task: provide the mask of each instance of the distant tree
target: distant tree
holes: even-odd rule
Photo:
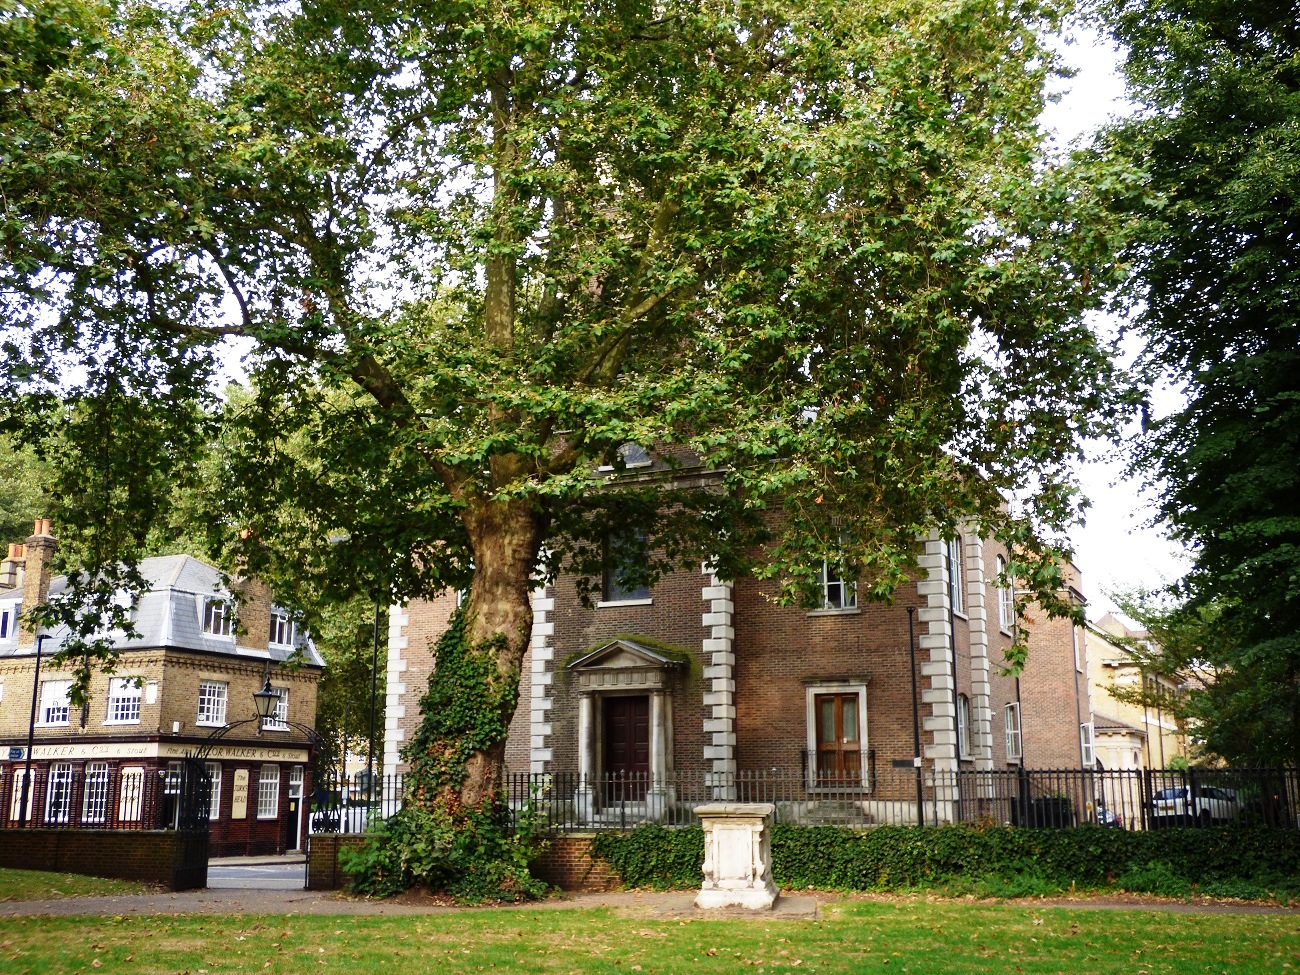
[[[1143,110],[1104,135],[1104,147],[1146,168],[1151,191],[1138,211],[1144,225],[1128,256],[1135,270],[1132,294],[1151,381],[1170,380],[1187,391],[1187,405],[1170,416],[1152,418],[1134,464],[1161,491],[1161,515],[1194,553],[1194,568],[1176,590],[1181,606],[1162,624],[1202,646],[1203,660],[1214,668],[1214,681],[1195,694],[1203,731],[1214,751],[1233,761],[1300,763],[1300,19],[1294,4],[1257,0],[1103,0],[1100,7],[1117,39],[1126,46],[1129,95]]]
[[[88,394],[121,387],[145,434],[169,424],[186,445],[227,337],[244,341],[256,394],[246,409],[224,412],[225,543],[256,570],[365,577],[401,596],[458,585],[469,589],[464,613],[436,659],[409,802],[463,837],[498,821],[505,740],[532,621],[529,589],[563,565],[597,577],[608,537],[652,536],[655,558],[626,568],[645,582],[670,565],[712,558],[723,575],[773,578],[785,600],[810,592],[824,558],[854,567],[865,595],[885,599],[915,568],[917,535],[967,519],[1015,544],[1021,586],[1050,603],[1060,581],[1050,540],[1078,511],[1068,469],[1082,438],[1105,431],[1117,402],[1114,370],[1080,316],[1100,303],[1119,272],[1110,196],[1130,192],[1122,166],[1047,158],[1037,120],[1055,57],[1041,41],[1063,14],[1055,3],[784,2],[502,2],[187,5],[50,0],[1,19],[0,146],[0,307],[16,337],[0,355],[10,416],[33,439],[60,361],[78,362]],[[650,450],[675,472],[651,479],[628,473],[619,451],[629,443]],[[355,544],[327,553],[325,536],[342,529]],[[125,526],[138,530],[140,514],[125,495]],[[1013,516],[1004,502],[1009,491],[1026,500]],[[159,443],[157,470],[178,452]]]
[[[45,489],[47,473],[31,448],[18,445],[12,437],[0,433],[0,551],[7,543],[21,542],[30,535],[35,519],[49,514],[47,497]]]

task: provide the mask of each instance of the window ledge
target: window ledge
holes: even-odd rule
[[[848,607],[844,608],[826,608],[807,611],[806,615],[810,617],[823,616],[845,616],[860,615],[861,611],[860,607]]]
[[[1000,626],[999,631],[1002,635],[1014,638],[1013,634],[1011,630]]]
[[[637,606],[645,606],[652,605],[654,600],[651,596],[647,598],[616,600],[607,601],[603,600],[596,602],[596,608],[607,608]]]
[[[195,721],[195,726],[200,727],[215,727],[217,728],[225,726],[226,722],[222,721],[200,720]]]
[[[954,617],[969,623],[969,615],[964,611],[955,609],[952,611]]]
[[[38,728],[70,727],[70,721],[64,720],[66,721],[54,722],[36,722],[34,726]]]
[[[105,719],[102,725],[109,726],[134,725],[139,725],[142,721],[139,718],[135,719],[117,719],[119,720]]]

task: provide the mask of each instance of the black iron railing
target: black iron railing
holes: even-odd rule
[[[927,825],[960,822],[1063,828],[1084,825],[1135,830],[1180,826],[1196,828],[1252,825],[1300,829],[1300,776],[1295,769],[1229,769],[1178,771],[1122,770],[1005,770],[940,772],[922,767],[920,820]],[[584,776],[571,772],[509,774],[504,783],[510,807],[517,814],[531,802],[539,827],[554,832],[629,829],[647,822],[683,826],[697,824],[696,807],[718,801],[771,803],[777,823],[865,828],[878,825],[915,825],[918,821],[917,771],[911,766],[881,766],[865,754],[861,773],[833,774],[806,752],[799,767],[717,773],[697,771],[658,777],[647,774]],[[404,781],[399,775],[377,777],[374,791],[351,789],[346,782],[319,780],[310,819],[313,832],[359,832],[401,809]]]

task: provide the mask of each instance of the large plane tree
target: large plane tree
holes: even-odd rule
[[[201,2],[6,0],[0,27],[0,288],[6,423],[30,443],[58,430],[63,450],[62,531],[108,536],[85,579],[132,551],[170,502],[217,418],[227,498],[210,529],[254,569],[284,564],[379,581],[396,598],[451,585],[468,587],[461,648],[438,659],[452,690],[417,748],[432,772],[411,802],[450,819],[493,805],[531,619],[529,589],[562,564],[588,572],[648,535],[654,558],[625,567],[633,577],[706,556],[725,574],[769,576],[786,599],[808,590],[824,557],[852,567],[864,591],[884,599],[914,566],[917,536],[967,519],[1016,543],[1021,585],[1049,596],[1056,583],[1046,541],[1078,512],[1067,471],[1081,438],[1101,431],[1116,404],[1110,361],[1081,320],[1118,276],[1112,195],[1129,192],[1124,172],[1046,156],[1037,120],[1057,58],[1043,43],[1065,11],[1054,2],[556,0]],[[212,390],[236,354],[251,392],[220,409]],[[649,478],[627,472],[621,449],[648,448],[669,470]]]

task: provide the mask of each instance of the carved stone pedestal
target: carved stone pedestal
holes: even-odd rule
[[[753,909],[771,909],[778,893],[771,874],[771,817],[775,809],[772,804],[716,803],[698,807],[695,811],[702,821],[705,840],[704,876],[702,888],[694,905],[701,908],[743,907]]]

